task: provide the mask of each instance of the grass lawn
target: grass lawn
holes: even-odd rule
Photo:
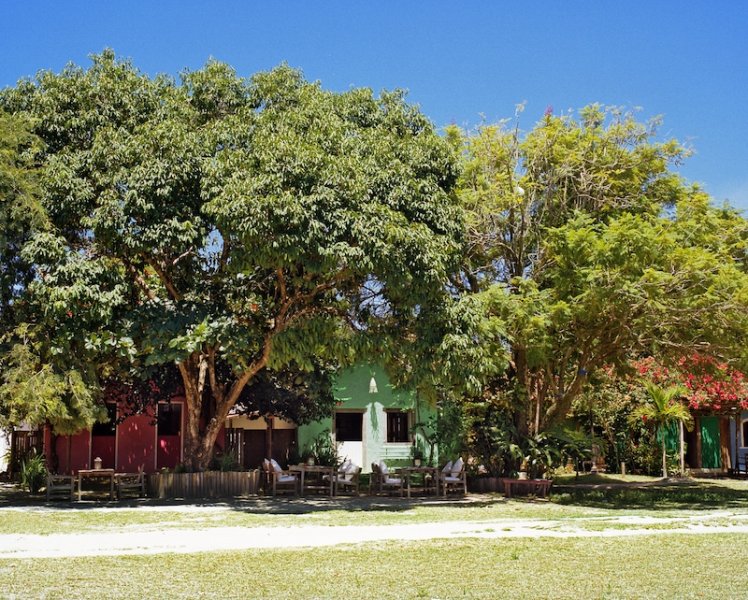
[[[730,534],[692,535],[672,534],[638,538],[602,538],[470,540],[383,543],[330,548],[272,551],[217,552],[180,555],[11,560],[0,561],[0,597],[89,598],[135,597],[166,598],[346,598],[574,598],[745,598],[743,545],[746,536]]]
[[[726,509],[742,512],[748,512],[748,481],[727,479],[688,479],[663,481],[656,478],[645,478],[641,476],[591,475],[576,480],[572,477],[554,480],[554,502],[569,506],[626,510],[693,510]]]
[[[748,516],[748,481],[706,480],[664,483],[653,479],[623,480],[612,475],[557,480],[552,501],[506,500],[497,495],[480,495],[448,502],[381,498],[339,499],[258,499],[197,503],[161,503],[150,500],[110,503],[54,504],[48,506],[37,500],[18,507],[16,491],[10,490],[13,500],[0,496],[0,534],[33,533],[40,534],[101,532],[151,529],[167,537],[174,528],[245,527],[248,536],[256,526],[351,525],[385,525],[448,521],[539,520],[556,520],[558,531],[569,525],[592,533],[604,529],[663,529],[649,536],[543,538],[458,539],[411,542],[394,541],[319,548],[44,559],[0,559],[0,598],[225,597],[278,598],[628,598],[748,598],[743,581],[745,533],[682,534],[664,531],[683,523],[628,524],[614,521],[619,516],[682,518],[703,517],[705,525],[744,525]]]
[[[295,500],[216,502],[205,506],[185,505],[158,506],[155,510],[146,505],[139,507],[54,507],[0,508],[0,534],[28,533],[43,534],[99,532],[106,529],[117,530],[134,527],[160,529],[181,528],[328,525],[387,525],[447,521],[486,521],[500,519],[571,519],[606,516],[610,512],[603,509],[560,505],[548,502],[508,501],[497,495],[483,495],[477,499],[465,502],[427,503],[417,500],[410,502],[398,499],[352,499],[340,502]]]
[[[508,519],[579,520],[594,517],[603,519],[626,515],[668,517],[679,517],[718,510],[727,510],[739,515],[748,515],[748,481],[718,480],[692,480],[679,483],[662,484],[655,478],[623,480],[618,476],[581,476],[576,486],[573,477],[555,484],[552,501],[506,500],[499,495],[482,494],[466,500],[444,501],[374,497],[335,499],[271,499],[265,498],[220,502],[190,503],[143,501],[69,504],[62,502],[45,505],[40,501],[22,507],[15,502],[0,502],[0,534],[29,533],[41,534],[74,533],[131,528],[169,529],[174,528],[235,527],[310,525],[387,525],[447,521],[484,521]],[[639,487],[624,487],[632,482],[646,485]],[[16,491],[5,491],[19,498]]]

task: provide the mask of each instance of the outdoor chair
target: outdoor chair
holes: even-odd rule
[[[748,476],[748,454],[744,454],[743,456],[738,455],[735,468],[733,470],[733,474],[738,477],[744,477]]]
[[[118,500],[121,500],[123,493],[135,491],[137,493],[137,497],[145,496],[145,477],[143,469],[143,464],[138,469],[138,473],[121,473],[115,475],[115,483]]]
[[[263,466],[266,473],[267,481],[267,486],[270,490],[273,496],[282,491],[292,491],[295,495],[299,495],[300,474],[298,472],[283,470],[275,459],[263,459]]]
[[[454,463],[448,462],[440,473],[440,486],[446,498],[450,490],[455,490],[467,495],[467,486],[465,465],[462,458],[458,458]]]
[[[49,501],[54,498],[63,499],[74,501],[76,478],[71,475],[62,475],[48,474],[46,488],[46,499]]]
[[[348,489],[350,490],[351,494],[360,495],[359,487],[360,487],[359,479],[361,468],[353,462],[345,462],[341,467],[336,474],[334,483],[335,489],[335,495],[337,495],[341,489],[344,491]]]
[[[389,472],[387,465],[382,461],[378,464],[372,462],[372,473],[370,483],[370,494],[373,490],[377,490],[373,493],[380,493],[384,491],[398,491],[402,498],[404,489],[403,484],[403,479],[399,477],[393,477]]]

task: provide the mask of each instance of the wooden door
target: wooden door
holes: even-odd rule
[[[255,430],[245,429],[243,437],[243,467],[249,469],[260,468],[263,459],[266,458],[265,453],[266,430]]]

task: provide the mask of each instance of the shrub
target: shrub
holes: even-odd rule
[[[21,470],[21,482],[23,486],[27,488],[30,493],[37,494],[46,481],[48,473],[46,466],[45,460],[43,455],[36,454],[22,461]]]
[[[223,472],[236,471],[240,470],[238,461],[232,453],[224,453],[217,456],[214,460],[211,466],[215,469]]]
[[[328,466],[337,466],[339,458],[336,445],[332,440],[329,429],[325,429],[316,437],[312,443],[311,448],[312,453],[316,460],[317,464]]]

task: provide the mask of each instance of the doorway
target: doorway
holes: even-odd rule
[[[364,454],[363,425],[363,411],[353,412],[344,412],[340,411],[335,413],[334,417],[335,425],[335,440],[337,444],[338,455],[341,460],[347,459],[359,466],[363,467],[365,458]]]
[[[116,450],[116,441],[117,431],[116,420],[117,412],[115,403],[107,403],[106,407],[108,415],[108,419],[105,423],[96,422],[93,426],[91,432],[91,456],[89,462],[90,468],[93,468],[94,460],[99,457],[102,461],[102,468],[111,469],[115,468]]]
[[[182,402],[172,402],[158,404],[157,425],[157,470],[165,467],[171,469],[181,462],[182,444],[181,434],[182,434]]]
[[[701,424],[702,456],[701,455],[702,468],[707,469],[717,469],[721,468],[720,443],[720,435],[718,418],[714,416],[706,416],[700,418]]]

